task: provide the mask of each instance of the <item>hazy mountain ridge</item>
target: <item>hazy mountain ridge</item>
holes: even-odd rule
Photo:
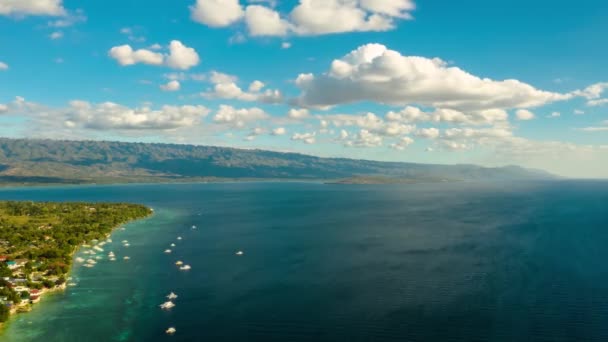
[[[543,171],[525,169],[517,166],[490,168],[473,165],[442,165],[393,162],[384,162],[338,158],[322,158],[301,154],[207,146],[89,141],[71,141],[12,139],[0,140],[0,183],[66,183],[172,181],[234,179],[335,179],[362,176],[378,176],[411,179],[484,180],[507,180],[552,178],[550,174]]]

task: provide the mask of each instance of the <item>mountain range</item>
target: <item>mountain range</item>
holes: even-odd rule
[[[149,143],[137,143],[94,141],[68,141],[0,138],[0,184],[70,184],[93,183],[166,182],[245,180],[314,180],[337,181],[341,183],[369,183],[379,179],[379,183],[398,182],[451,181],[547,179],[555,177],[545,171],[526,169],[518,166],[488,167],[473,165],[447,165],[398,162],[386,162],[340,158],[324,158],[301,154],[207,146]]]

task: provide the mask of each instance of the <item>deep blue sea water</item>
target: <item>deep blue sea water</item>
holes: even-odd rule
[[[521,183],[457,183],[398,185],[328,185],[316,183],[256,183],[104,186],[14,189],[0,190],[0,200],[83,201],[113,201],[145,203],[156,210],[154,217],[130,224],[112,234],[113,243],[103,247],[116,253],[118,261],[102,260],[92,269],[76,265],[72,274],[77,286],[45,299],[30,313],[13,317],[0,341],[284,341],[608,341],[608,181],[558,181]],[[172,290],[179,295],[176,307],[167,312],[158,307]],[[179,259],[193,266],[189,272],[178,271],[174,264]],[[172,325],[178,330],[173,337],[163,332]],[[171,254],[162,253],[173,242],[176,246]],[[121,240],[128,240],[131,247],[123,247]],[[234,255],[240,249],[244,256]]]

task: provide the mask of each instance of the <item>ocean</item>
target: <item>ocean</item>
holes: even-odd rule
[[[105,250],[115,252],[117,261],[102,260],[92,269],[75,264],[72,274],[76,286],[47,297],[29,313],[12,317],[0,340],[20,342],[119,341],[557,341],[608,341],[608,181],[550,181],[546,182],[450,183],[395,185],[331,185],[319,183],[254,183],[86,186],[10,189],[0,190],[0,200],[136,202],[154,207],[156,215],[116,230]],[[171,291],[179,295],[172,310],[162,310],[159,306]],[[182,272],[174,265],[179,259],[193,268]],[[177,330],[172,337],[164,333],[171,326]]]

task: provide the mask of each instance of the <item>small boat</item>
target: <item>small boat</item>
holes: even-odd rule
[[[128,242],[128,240],[123,240],[122,242],[123,244],[127,244]]]
[[[176,306],[175,305],[172,301],[168,301],[160,305],[160,308],[166,310],[170,309]]]
[[[176,330],[174,327],[171,327],[166,330],[166,334],[172,335],[173,334],[177,331]]]
[[[72,287],[78,285],[76,283],[72,282],[71,282],[67,284],[68,286]]]
[[[109,252],[108,255],[108,257],[113,257],[116,255],[112,252]]]
[[[183,265],[183,262],[182,261],[178,261],[175,263],[178,267],[179,266]]]
[[[85,262],[87,262],[87,264],[91,264],[93,265],[97,263],[94,259],[89,259]]]
[[[123,245],[125,247],[129,247],[130,245],[131,244],[127,243]]]
[[[176,246],[175,243],[173,243],[169,246],[174,247]]]
[[[82,263],[86,260],[80,257],[78,257],[74,260],[79,263]]]
[[[176,238],[178,239],[176,240],[182,240],[182,237],[180,236]]]
[[[194,225],[191,227],[193,230],[198,228],[197,227],[196,225],[195,225]]]
[[[116,258],[112,257],[108,259],[111,261],[116,261]]]
[[[123,260],[130,260],[130,257],[129,256],[125,256],[124,258],[123,256]]]
[[[172,252],[170,249],[166,249],[164,252],[164,253],[169,254]]]
[[[107,239],[106,242],[108,243],[112,243],[112,239]]]
[[[94,264],[85,264],[82,266],[89,268],[95,267],[94,266]]]
[[[101,260],[102,258],[102,256],[97,256],[95,257],[97,260]]]
[[[181,270],[190,270],[191,268],[191,266],[189,265],[183,265],[185,266],[181,266],[180,269]]]
[[[170,293],[170,294],[166,296],[169,300],[172,300],[178,298],[178,296],[173,292]]]
[[[244,255],[244,252],[242,251],[238,251],[235,253],[237,256],[241,256]]]

